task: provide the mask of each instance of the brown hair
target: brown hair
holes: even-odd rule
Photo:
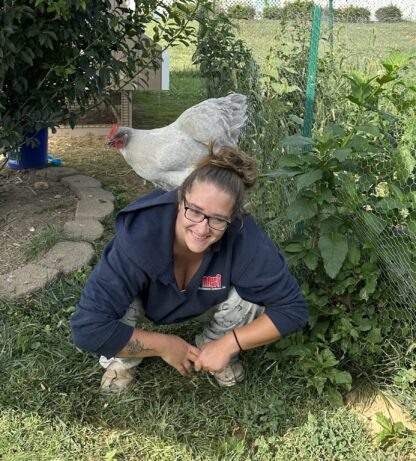
[[[212,141],[208,147],[208,154],[200,159],[196,164],[194,169],[190,175],[185,179],[179,189],[179,200],[182,200],[187,192],[191,190],[194,183],[199,182],[212,183],[221,190],[227,193],[235,200],[234,204],[232,217],[237,217],[241,218],[244,212],[244,199],[246,190],[252,187],[255,183],[257,179],[257,171],[255,161],[243,152],[232,146],[222,146],[216,154],[213,150],[214,143]]]

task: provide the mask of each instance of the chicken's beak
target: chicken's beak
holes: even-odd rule
[[[113,147],[117,149],[120,149],[124,147],[127,141],[128,137],[129,136],[125,133],[121,135],[118,135],[108,140],[107,145]]]

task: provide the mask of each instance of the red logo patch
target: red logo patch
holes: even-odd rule
[[[201,286],[203,288],[221,288],[221,274],[217,274],[216,276],[203,276]]]

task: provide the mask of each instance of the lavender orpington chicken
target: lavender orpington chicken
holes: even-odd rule
[[[186,110],[171,124],[162,128],[147,130],[141,130],[114,125],[109,135],[109,144],[120,150],[126,161],[138,175],[166,190],[170,190],[179,186],[191,171],[196,161],[208,152],[207,146],[210,142],[214,142],[214,152],[224,145],[236,146],[242,128],[247,118],[246,113],[247,109],[246,96],[234,93],[225,97],[208,99]]]

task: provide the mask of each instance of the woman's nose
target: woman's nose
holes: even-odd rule
[[[197,228],[205,233],[209,232],[210,228],[208,224],[208,218],[205,218],[200,222],[195,225],[199,227]]]

